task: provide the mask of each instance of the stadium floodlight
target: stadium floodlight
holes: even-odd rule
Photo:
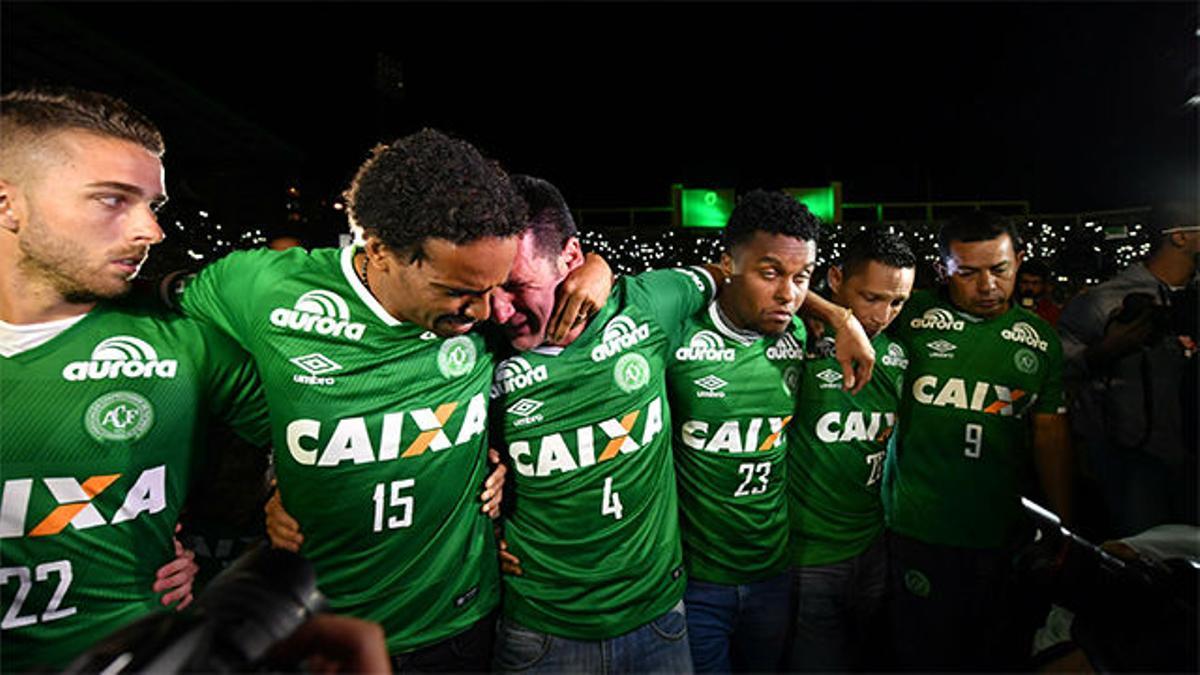
[[[735,205],[735,194],[733,189],[707,189],[683,188],[680,184],[673,187],[678,191],[680,223],[683,227],[710,228],[724,228]]]
[[[830,223],[841,222],[841,183],[833,182],[829,186],[810,188],[788,188],[783,191],[792,196],[807,207],[818,218],[824,223]]]

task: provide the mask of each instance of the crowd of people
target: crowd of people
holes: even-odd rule
[[[115,628],[193,596],[194,556],[175,536],[180,519],[216,529],[231,503],[249,503],[229,529],[240,543],[263,537],[310,560],[330,607],[325,642],[303,635],[309,651],[348,641],[309,664],[355,670],[551,672],[729,672],[1028,669],[1050,601],[1012,563],[1034,539],[1021,497],[1109,539],[1167,524],[1196,525],[1195,288],[1200,229],[1194,208],[1157,211],[1152,257],[1060,308],[1049,300],[1045,267],[1024,264],[1019,231],[1001,216],[975,211],[952,220],[938,234],[939,284],[915,290],[917,256],[902,236],[872,228],[850,240],[813,293],[821,223],[784,192],[753,190],[738,202],[723,233],[724,251],[706,264],[614,277],[605,259],[583,250],[567,201],[548,180],[508,173],[465,141],[427,129],[377,147],[358,170],[347,193],[347,213],[358,240],[350,247],[237,251],[174,284],[137,289],[133,278],[162,234],[154,214],[166,200],[162,137],[150,120],[111,95],[67,90],[25,90],[0,97],[0,463],[4,472],[0,513],[0,670],[61,669]],[[184,531],[216,558],[215,540]]]

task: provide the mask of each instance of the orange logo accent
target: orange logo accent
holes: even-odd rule
[[[625,434],[611,439],[607,444],[597,461],[600,462],[611,459],[617,455],[625,440],[632,431],[633,426],[641,412],[639,411],[633,411],[622,418],[620,422],[621,426],[625,431]]]
[[[63,530],[77,514],[89,505],[91,500],[119,478],[121,474],[93,476],[87,479],[80,487],[88,497],[88,501],[78,502],[59,506],[44,519],[30,532],[29,536],[45,536],[57,534]]]
[[[768,436],[758,448],[759,451],[764,451],[772,447],[793,417],[789,415],[783,419],[779,429]]]
[[[1004,409],[1012,405],[1023,397],[1025,393],[1023,390],[1015,389],[1011,391],[1011,401],[998,400],[987,406],[983,412],[990,414],[998,414]]]
[[[422,431],[401,456],[405,458],[421,455],[426,451],[431,443],[439,434],[443,433],[441,426],[445,424],[457,406],[456,402],[439,405],[434,414],[439,423],[439,428]]]

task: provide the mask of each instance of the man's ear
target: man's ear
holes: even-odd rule
[[[1016,261],[1016,268],[1014,272],[1015,274],[1019,274],[1020,267],[1024,261],[1025,253],[1024,251],[1017,251],[1015,255]]]
[[[393,261],[393,257],[386,254],[391,250],[378,236],[372,234],[365,234],[365,239],[363,249],[368,259],[371,266],[383,272],[387,272]]]
[[[944,283],[948,282],[948,270],[943,259],[939,256],[931,263],[934,270],[940,283]]]
[[[8,181],[0,179],[0,229],[15,233],[19,230],[20,214],[22,209],[20,191],[15,185]]]
[[[724,273],[726,281],[730,280],[734,276],[733,267],[733,261],[731,252],[727,251],[722,253],[719,265],[720,269]]]
[[[584,256],[580,242],[578,238],[573,236],[568,239],[562,251],[556,259],[556,270],[559,275],[564,277],[584,263]]]
[[[830,266],[827,273],[827,280],[831,293],[835,295],[839,292],[839,289],[843,281],[843,274],[840,266]]]

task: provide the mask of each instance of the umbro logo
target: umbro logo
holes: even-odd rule
[[[514,422],[514,426],[523,426],[536,423],[543,420],[543,416],[535,413],[543,407],[544,402],[529,398],[523,398],[507,408],[507,412],[518,417]]]
[[[823,383],[818,386],[823,389],[833,389],[840,388],[843,378],[843,374],[839,371],[831,368],[827,368],[814,376]]]
[[[298,383],[312,385],[334,385],[334,379],[325,375],[342,369],[341,365],[322,354],[314,352],[309,354],[289,359],[289,361],[308,373],[308,375],[294,375],[292,380]]]
[[[930,356],[934,358],[954,358],[953,352],[958,346],[945,340],[938,340],[926,344],[931,351]]]
[[[724,398],[726,393],[720,390],[727,386],[728,382],[717,376],[711,374],[694,381],[694,384],[701,388],[695,392],[698,398]]]

